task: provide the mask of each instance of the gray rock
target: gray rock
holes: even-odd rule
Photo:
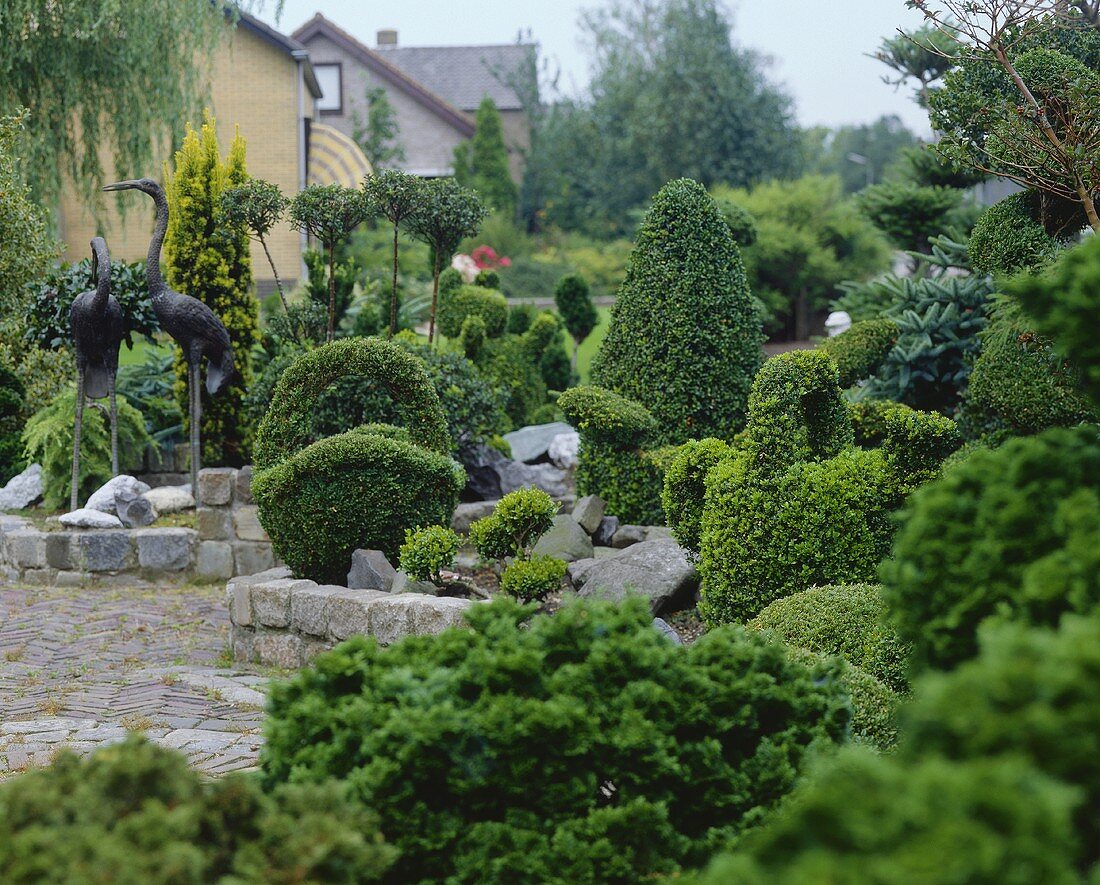
[[[437,595],[440,591],[435,585],[429,582],[412,580],[404,571],[398,571],[389,590],[390,594],[411,593],[427,595]]]
[[[358,549],[352,553],[351,566],[347,580],[347,588],[354,589],[378,590],[389,593],[398,573],[389,562],[381,551]]]
[[[139,567],[161,571],[183,571],[191,566],[192,548],[197,539],[196,533],[192,530],[184,528],[150,528],[133,531],[138,553]]]
[[[383,591],[346,589],[332,595],[328,601],[327,612],[327,635],[336,640],[343,640],[353,635],[365,635],[370,633],[370,604],[376,600],[391,597]]]
[[[323,637],[327,635],[329,620],[329,602],[334,595],[345,591],[347,589],[331,585],[317,585],[312,582],[303,582],[305,586],[295,589],[291,599],[291,621],[295,629],[312,636]]]
[[[645,539],[645,526],[629,525],[622,525],[616,530],[611,539],[611,546],[619,549],[643,542]]]
[[[227,579],[233,576],[234,568],[232,545],[224,541],[200,541],[196,557],[195,572],[198,577],[214,579]]]
[[[47,563],[47,533],[31,529],[21,529],[6,534],[5,543],[8,559],[11,564],[23,569],[45,567]]]
[[[449,597],[438,597],[413,594],[391,595],[371,603],[370,622],[370,632],[381,645],[389,645],[409,635],[431,635],[440,633],[447,627],[465,625],[464,614],[472,603],[468,600]]]
[[[548,449],[556,436],[574,431],[569,424],[562,422],[554,422],[546,424],[528,426],[504,435],[504,440],[510,444],[513,460],[530,463],[546,459]]]
[[[270,538],[258,519],[258,507],[254,505],[243,505],[233,510],[233,519],[235,534],[239,540],[250,541],[264,541],[269,542]]]
[[[573,518],[588,534],[592,535],[598,530],[604,515],[606,504],[598,495],[586,495],[576,500],[571,514]]]
[[[492,514],[497,503],[496,499],[459,504],[456,508],[452,517],[451,526],[456,533],[467,536],[471,524],[477,520]]]
[[[572,484],[567,472],[548,464],[526,464],[512,459],[501,465],[499,471],[501,494],[506,494],[521,488],[535,487],[541,489],[554,498],[569,495],[572,491]]]
[[[658,617],[654,619],[653,624],[654,628],[660,633],[671,641],[674,645],[684,645],[683,641],[675,629],[670,626],[664,619]]]
[[[575,588],[583,585],[586,574],[598,561],[594,558],[586,558],[569,563],[567,567],[567,574],[570,581]]]
[[[197,501],[201,504],[209,506],[222,506],[230,504],[233,498],[233,492],[237,471],[232,468],[204,468],[199,472]]]
[[[138,528],[150,525],[155,521],[157,514],[151,502],[143,495],[136,494],[132,490],[121,488],[115,491],[115,511],[119,519],[126,528]]]
[[[46,536],[46,563],[49,567],[61,570],[68,570],[73,568],[75,563],[73,548],[73,535],[67,532],[48,532]]]
[[[229,540],[233,538],[233,527],[232,512],[229,508],[213,507],[199,507],[197,511],[197,529],[202,540]]]
[[[81,508],[59,516],[59,522],[65,526],[75,528],[123,528],[123,524],[116,515],[96,509]]]
[[[253,473],[253,468],[250,464],[238,469],[235,481],[234,496],[236,503],[245,505],[253,503],[251,492],[251,484]]]
[[[96,531],[80,534],[77,538],[81,556],[82,566],[85,570],[93,572],[122,570],[131,564],[131,537],[129,532]]]
[[[157,515],[163,515],[195,508],[195,501],[188,486],[165,486],[151,489],[143,495],[152,505]]]
[[[463,465],[467,472],[467,484],[461,496],[467,501],[495,500],[512,491],[533,486],[542,489],[553,497],[569,495],[572,491],[568,473],[548,464],[529,465],[517,460],[509,459],[500,452],[482,444],[469,450],[463,456]]]
[[[251,598],[252,616],[257,624],[267,627],[285,628],[291,625],[292,596],[299,590],[316,586],[313,582],[293,579],[281,579],[281,580],[258,582],[251,586]]]
[[[665,526],[645,526],[645,538],[647,541],[667,539],[675,539],[671,529]]]
[[[611,557],[617,555],[620,551],[614,548],[606,546],[594,546],[594,556],[597,560]]]
[[[699,575],[685,553],[673,540],[661,539],[636,544],[614,556],[600,560],[581,575],[580,596],[620,601],[632,594],[641,595],[648,599],[655,615],[689,605],[699,585]]]
[[[138,497],[151,490],[149,485],[127,474],[122,474],[114,477],[91,494],[84,508],[112,514],[116,514],[116,493],[128,491]]]
[[[569,514],[558,514],[554,518],[552,527],[539,539],[532,551],[537,555],[548,555],[566,562],[570,562],[593,557],[593,545],[591,539],[581,526]]]
[[[593,541],[596,546],[608,547],[612,546],[612,540],[614,535],[618,530],[620,526],[619,518],[615,516],[604,516],[601,520],[599,526],[593,534]]]
[[[306,634],[301,634],[300,657],[300,666],[305,667],[311,665],[318,655],[331,650],[333,646],[331,642]]]
[[[235,570],[237,574],[255,574],[271,569],[275,564],[275,559],[271,543],[239,541],[232,545],[234,554]]]
[[[301,655],[301,638],[298,634],[282,631],[273,631],[257,630],[252,643],[252,658],[255,662],[284,669],[295,669],[300,665]]]
[[[28,507],[42,497],[44,490],[41,464],[32,464],[16,476],[10,479],[0,492],[0,511],[18,510]]]
[[[547,452],[547,456],[552,464],[557,467],[566,470],[573,469],[577,465],[580,441],[579,435],[575,430],[555,436],[551,442]]]

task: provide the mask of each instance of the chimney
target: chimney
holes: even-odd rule
[[[378,48],[393,47],[397,46],[398,40],[398,33],[396,29],[383,29],[377,31],[376,39]]]

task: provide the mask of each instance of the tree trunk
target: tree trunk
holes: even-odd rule
[[[572,367],[574,374],[577,370],[579,347],[580,342],[574,338],[573,342]]]
[[[272,271],[280,300],[284,308],[285,313],[289,316],[289,307],[285,295],[283,287],[274,262],[265,239],[263,237],[259,237],[262,246]]]
[[[328,320],[326,342],[331,343],[334,339],[335,294],[334,255],[334,244],[328,247],[329,283],[329,291]]]
[[[434,340],[434,334],[439,288],[440,264],[439,250],[435,254],[434,267],[433,288],[433,292],[430,312],[429,335],[429,346],[431,346]]]
[[[395,222],[393,234],[393,266],[391,296],[390,315],[389,337],[393,337],[397,330],[397,317],[398,301],[396,288],[398,276],[398,226]]]

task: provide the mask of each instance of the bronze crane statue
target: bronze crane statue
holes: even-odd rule
[[[97,236],[91,240],[93,289],[83,292],[74,299],[70,311],[70,324],[74,342],[78,375],[77,384],[70,504],[70,510],[78,508],[79,463],[85,398],[98,399],[109,396],[112,475],[117,475],[119,471],[116,383],[120,347],[125,335],[123,315],[119,304],[111,293],[111,264],[105,239]]]
[[[198,495],[197,481],[200,462],[201,368],[204,357],[207,364],[206,388],[211,397],[224,391],[237,376],[229,334],[221,321],[206,304],[193,297],[175,292],[162,279],[160,268],[160,253],[168,225],[169,213],[167,199],[161,186],[148,178],[106,184],[104,191],[137,189],[151,197],[156,205],[156,224],[149,247],[146,265],[146,277],[153,308],[161,327],[181,346],[188,369],[191,478],[193,494]]]

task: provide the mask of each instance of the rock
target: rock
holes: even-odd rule
[[[271,543],[259,542],[237,541],[232,546],[234,557],[236,574],[250,575],[272,569],[275,564],[275,559]]]
[[[458,504],[452,517],[451,526],[454,531],[461,535],[467,535],[471,524],[479,519],[492,514],[497,503],[497,499]]]
[[[559,434],[553,438],[547,451],[547,455],[551,463],[559,468],[567,470],[575,468],[577,464],[580,441],[579,435],[575,430]]]
[[[347,580],[348,589],[375,590],[390,592],[398,573],[389,562],[381,551],[358,549],[352,553],[351,566]]]
[[[504,439],[511,447],[512,458],[521,462],[532,463],[546,459],[550,445],[557,436],[573,432],[573,428],[568,424],[561,421],[545,424],[528,426],[504,435]]]
[[[155,521],[157,514],[151,502],[143,495],[137,494],[126,488],[120,488],[115,491],[115,511],[124,526],[130,528],[138,528],[150,525]]]
[[[97,509],[81,508],[59,516],[59,522],[67,527],[86,528],[123,528],[123,524],[116,515]]]
[[[150,502],[158,515],[163,515],[195,508],[195,500],[191,493],[189,484],[185,486],[165,486],[151,489],[142,496]]]
[[[533,549],[534,555],[548,555],[566,562],[570,562],[593,557],[593,545],[589,536],[571,515],[561,514],[554,517],[552,527],[539,539]]]
[[[253,473],[253,469],[251,465],[246,465],[238,470],[235,479],[234,498],[237,503],[247,505],[253,503],[251,492],[251,484]]]
[[[232,546],[226,541],[200,541],[198,548],[195,569],[197,577],[216,579],[227,579],[233,576],[234,567]]]
[[[222,506],[230,504],[232,500],[237,471],[232,468],[204,468],[199,472],[197,501],[208,506]]]
[[[448,627],[466,625],[464,614],[472,603],[468,600],[449,597],[438,597],[413,594],[401,594],[380,599],[371,604],[370,619],[370,632],[381,645],[389,645],[409,635],[425,635],[438,634]]]
[[[675,539],[671,529],[665,526],[645,526],[645,541],[669,539]]]
[[[569,474],[549,464],[528,465],[517,461],[510,461],[502,467],[500,472],[501,492],[506,494],[521,488],[535,487],[541,489],[554,498],[569,496],[573,490]]]
[[[620,524],[619,518],[615,516],[603,516],[597,529],[593,534],[593,541],[596,546],[611,547],[614,534],[618,531]]]
[[[389,598],[389,594],[375,590],[366,590],[344,589],[330,597],[327,602],[327,635],[336,640],[343,640],[353,635],[370,633],[370,606],[373,601],[383,598]]]
[[[593,495],[588,495],[577,499],[571,514],[573,518],[588,534],[592,535],[598,530],[604,515],[606,504],[600,497]]]
[[[684,645],[683,641],[675,629],[670,626],[664,619],[658,617],[654,619],[653,624],[654,628],[660,633],[671,641],[674,645]]]
[[[126,532],[117,532],[99,531],[80,534],[77,539],[80,550],[83,569],[91,572],[110,571],[119,571],[131,565],[131,535]]]
[[[480,444],[463,453],[463,465],[467,472],[467,484],[462,493],[463,501],[497,500],[505,494],[520,488],[535,486],[555,497],[569,495],[572,490],[569,477],[566,472],[547,464],[530,465],[508,458],[497,450]]]
[[[291,621],[300,632],[314,636],[323,637],[327,636],[329,602],[334,595],[345,591],[345,589],[334,585],[318,585],[306,581],[304,586],[295,590],[291,598]]]
[[[389,591],[392,594],[410,593],[434,596],[440,594],[440,589],[430,582],[412,580],[405,572],[398,570]]]
[[[595,566],[597,560],[594,558],[585,558],[569,563],[567,567],[567,574],[570,581],[574,587],[578,587],[583,586],[585,576],[590,569]]]
[[[599,560],[580,576],[579,596],[621,601],[631,594],[643,596],[648,599],[654,614],[676,610],[690,604],[699,585],[699,575],[685,553],[673,540],[662,539],[638,543],[612,557]]]
[[[141,529],[133,533],[137,547],[139,567],[161,571],[182,571],[190,567],[192,546],[196,539],[196,533],[190,528],[159,528]]]
[[[606,546],[594,546],[594,556],[597,560],[611,557],[616,555],[620,552],[614,548]]]
[[[316,587],[313,582],[291,579],[261,582],[251,585],[251,597],[252,617],[257,624],[268,627],[286,628],[291,624],[292,597],[297,590]]]
[[[201,539],[206,540],[229,540],[234,539],[233,532],[233,526],[232,511],[228,508],[199,507],[197,511],[197,529]]]
[[[611,539],[611,546],[618,548],[625,548],[645,541],[645,527],[634,525],[621,525],[615,532]]]
[[[258,507],[254,505],[244,505],[233,509],[233,524],[236,538],[243,541],[259,541],[270,542],[270,538],[258,520]]]
[[[112,514],[116,513],[115,495],[121,491],[127,491],[136,496],[142,495],[151,490],[148,485],[132,476],[126,474],[122,474],[114,477],[91,494],[84,509],[96,510]]]
[[[0,493],[0,511],[18,510],[28,507],[42,497],[44,491],[41,464],[32,464],[19,474],[8,481]]]
[[[47,549],[49,533],[28,528],[14,531],[7,533],[5,537],[6,554],[9,562],[22,569],[33,568],[41,568],[47,565]]]

